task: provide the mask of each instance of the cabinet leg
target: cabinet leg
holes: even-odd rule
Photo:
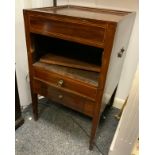
[[[92,127],[91,132],[90,141],[89,146],[89,150],[92,150],[94,145],[94,142],[96,134],[96,130],[97,130],[100,118],[100,117],[99,113],[98,115],[93,117]]]
[[[33,93],[32,96],[32,102],[33,116],[35,121],[39,120],[38,119],[38,98],[36,93]]]

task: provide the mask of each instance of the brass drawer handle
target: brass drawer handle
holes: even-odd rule
[[[58,95],[58,98],[61,99],[63,98],[63,95]]]
[[[65,82],[63,80],[59,80],[57,84],[60,88],[63,84]]]

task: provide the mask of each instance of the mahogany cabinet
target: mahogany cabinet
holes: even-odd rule
[[[50,99],[82,113],[92,118],[92,127],[90,141],[90,148],[92,150],[97,127],[100,119],[100,116],[114,91],[119,81],[122,66],[134,20],[135,14],[130,12],[104,9],[99,9],[76,6],[66,5],[65,6],[51,7],[32,9],[26,9],[23,11],[24,15],[26,40],[28,57],[31,91],[34,119],[38,120],[38,111],[37,107],[38,101],[37,95],[40,94]]]

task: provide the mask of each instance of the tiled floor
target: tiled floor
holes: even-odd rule
[[[108,155],[108,151],[115,131],[117,126],[118,122],[113,116],[119,112],[117,108],[112,108],[108,111],[106,119],[102,119],[100,123],[97,135],[96,145],[94,147],[93,151],[89,151],[88,147],[89,141],[89,137],[91,126],[91,119],[81,114],[76,112],[57,104],[55,104],[45,99],[41,99],[39,105],[39,119],[36,123],[32,118],[31,107],[26,109],[23,114],[25,122],[21,127],[16,130],[16,155]]]

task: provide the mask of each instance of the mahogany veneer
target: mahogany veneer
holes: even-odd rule
[[[75,6],[68,6],[50,7],[24,10],[24,15],[27,49],[29,66],[32,100],[34,119],[38,120],[38,100],[37,95],[40,94],[50,99],[82,113],[93,118],[90,142],[90,149],[92,149],[97,128],[100,118],[100,116],[106,105],[104,97],[108,91],[110,97],[114,91],[119,80],[124,56],[123,52],[127,47],[133,21],[133,15],[131,12],[103,9],[99,9]]]

